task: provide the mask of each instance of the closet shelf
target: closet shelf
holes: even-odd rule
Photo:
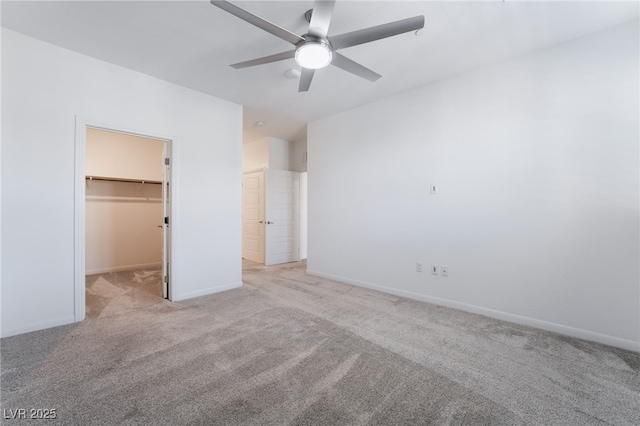
[[[129,179],[125,178],[106,177],[102,176],[86,176],[86,180],[89,181],[97,180],[104,181],[125,182],[132,183],[155,184],[162,184],[162,181],[154,180]]]
[[[108,196],[86,195],[86,201],[103,201],[126,202],[141,202],[160,203],[164,200],[162,198],[146,197],[132,197]]]

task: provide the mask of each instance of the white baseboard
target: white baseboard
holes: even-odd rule
[[[307,274],[340,282],[412,299],[448,307],[493,318],[557,333],[633,351],[640,352],[640,341],[629,340],[551,322],[504,312],[452,300],[429,296],[422,294],[364,282],[347,278],[322,273],[317,271],[307,270]]]
[[[242,287],[243,283],[239,282],[205,289],[192,292],[182,293],[173,296],[172,301],[176,302],[179,301],[217,293]]]
[[[87,269],[86,271],[86,275],[90,275],[101,274],[105,273],[118,272],[132,270],[152,268],[162,268],[162,262],[154,262],[156,263],[139,264],[119,266],[110,267],[106,268],[92,269],[91,270]]]
[[[20,326],[15,328],[9,328],[8,330],[2,329],[2,338],[8,337],[21,334],[42,330],[49,328],[70,324],[75,323],[75,317],[71,315],[47,321],[34,323],[29,324]]]

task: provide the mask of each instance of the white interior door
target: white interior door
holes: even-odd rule
[[[266,169],[266,203],[265,216],[266,222],[265,241],[266,249],[265,264],[270,265],[298,261],[299,257],[298,248],[298,224],[299,184],[299,172]]]
[[[265,200],[264,171],[248,173],[243,175],[243,227],[242,254],[243,258],[249,260],[261,263],[265,263],[265,227],[264,222]]]
[[[300,172],[299,211],[299,253],[300,260],[307,259],[307,245],[308,223],[308,216],[307,212],[308,200],[307,190],[308,176],[308,172]]]
[[[165,142],[162,161],[164,165],[163,174],[163,187],[162,192],[163,214],[163,222],[162,226],[163,234],[163,295],[165,299],[169,298],[170,266],[170,218],[171,214],[170,209],[170,181],[171,169],[170,142]]]

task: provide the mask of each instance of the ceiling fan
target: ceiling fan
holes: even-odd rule
[[[329,37],[328,31],[334,8],[335,0],[316,0],[312,10],[308,11],[305,16],[309,22],[309,29],[307,33],[302,35],[295,34],[224,0],[211,0],[212,4],[255,26],[280,38],[294,45],[296,49],[230,65],[237,69],[270,63],[293,58],[302,68],[298,92],[308,91],[316,69],[322,68],[331,64],[346,71],[373,82],[382,76],[340,54],[337,50],[374,41],[412,31],[424,28],[424,15],[417,16],[355,31]]]

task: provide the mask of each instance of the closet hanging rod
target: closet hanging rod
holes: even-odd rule
[[[152,180],[131,179],[123,178],[106,177],[96,176],[86,176],[86,180],[90,181],[97,180],[104,181],[123,182],[132,183],[153,184],[162,184],[162,181]]]

